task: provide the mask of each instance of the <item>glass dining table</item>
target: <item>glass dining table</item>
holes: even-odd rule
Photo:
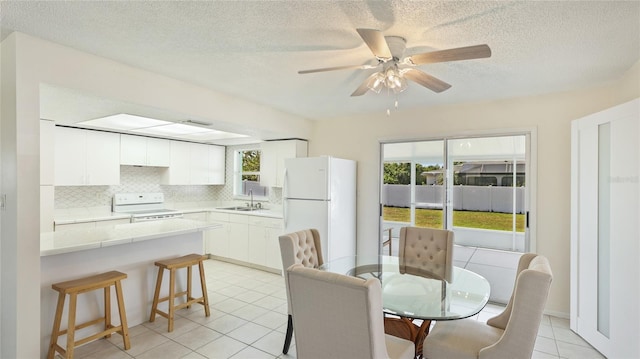
[[[422,342],[428,333],[431,321],[455,320],[470,317],[480,312],[488,302],[490,291],[489,282],[483,277],[471,271],[454,266],[452,280],[448,282],[422,270],[400,265],[400,258],[392,256],[351,256],[330,261],[319,267],[320,270],[368,279],[377,278],[381,282],[383,301],[383,310],[385,314],[385,333],[397,336],[413,341],[416,345],[416,355],[419,356],[422,351]]]

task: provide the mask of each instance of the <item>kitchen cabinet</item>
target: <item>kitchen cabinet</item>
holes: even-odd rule
[[[221,225],[219,226],[221,227],[205,231],[205,241],[206,245],[205,252],[206,253],[221,257],[229,257],[229,232],[230,228],[229,223],[229,213],[213,212],[209,212],[208,217],[208,221]]]
[[[243,215],[229,214],[229,235],[228,239],[229,243],[229,257],[233,259],[245,262],[248,262],[248,253],[249,247],[248,234],[248,215]]]
[[[55,185],[60,186],[107,185],[118,185],[120,181],[120,134],[63,127],[55,127],[54,161],[55,165],[54,178]]]
[[[279,236],[283,231],[283,223],[282,219],[254,216],[249,216],[249,251],[248,255],[250,263],[279,270],[282,270],[281,258],[279,246]]]
[[[287,158],[306,157],[308,152],[307,141],[299,140],[283,140],[281,141],[269,141],[261,143],[260,176],[260,182],[261,186],[272,187],[283,187],[284,183],[284,160]]]
[[[121,134],[120,145],[120,165],[148,166],[163,167],[169,167],[170,163],[170,152],[171,146],[169,140],[140,136]]]
[[[209,161],[208,169],[209,171],[209,184],[216,185],[221,185],[225,184],[226,151],[226,149],[224,146],[220,146],[208,145],[209,151],[208,157]]]
[[[162,184],[173,185],[215,185],[224,184],[225,160],[225,148],[222,146],[208,145],[177,141],[170,141],[170,163],[169,167],[163,176]]]
[[[190,148],[190,143],[178,141],[170,141],[170,167],[163,173],[162,184],[171,185],[185,185],[190,184],[190,164],[189,160]]]
[[[241,214],[234,214],[222,212],[210,212],[208,221],[220,224],[221,228],[207,231],[207,253],[220,257],[228,258],[243,262],[247,264],[281,271],[282,267],[278,236],[283,233],[283,219]]]

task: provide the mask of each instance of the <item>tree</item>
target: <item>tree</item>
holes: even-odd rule
[[[260,150],[248,150],[246,151],[242,151],[242,180],[255,181],[259,180],[257,173],[259,173],[260,169]]]
[[[411,163],[407,162],[403,163],[395,162],[386,162],[384,166],[383,174],[384,184],[410,184],[411,180]],[[422,185],[426,184],[426,177],[422,175],[422,172],[440,169],[442,168],[438,165],[430,165],[426,167],[418,163],[415,166],[416,177],[415,184],[418,185]]]
[[[260,172],[260,150],[249,150],[247,151],[243,151],[242,154],[243,158],[242,159],[242,172]]]

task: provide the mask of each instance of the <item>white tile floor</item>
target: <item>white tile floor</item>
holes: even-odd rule
[[[210,318],[205,317],[203,307],[199,305],[178,311],[172,334],[167,332],[167,319],[157,316],[155,323],[146,323],[130,328],[131,348],[124,352],[121,335],[113,335],[110,339],[94,341],[76,349],[76,358],[118,359],[123,358],[153,359],[198,358],[242,358],[246,359],[275,358],[295,358],[295,337],[288,355],[282,355],[282,349],[286,328],[287,314],[286,295],[283,278],[277,275],[219,261],[207,260],[205,265],[211,312]],[[569,329],[568,320],[544,316],[532,358],[604,358]],[[489,305],[474,318],[484,321],[503,310],[499,305]]]

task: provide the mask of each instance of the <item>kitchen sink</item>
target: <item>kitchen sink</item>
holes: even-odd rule
[[[218,208],[216,209],[225,210],[240,211],[247,212],[252,211],[259,210],[259,208],[255,208],[242,206],[237,206],[233,207],[228,207]]]

